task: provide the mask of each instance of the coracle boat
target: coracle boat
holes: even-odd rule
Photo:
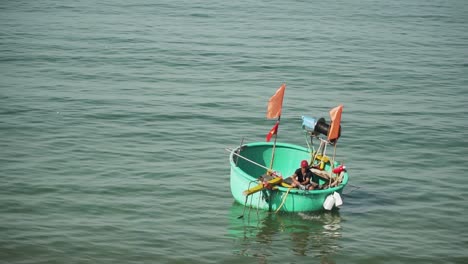
[[[256,142],[243,145],[231,151],[230,158],[230,164],[231,168],[230,179],[231,193],[236,201],[247,206],[273,211],[281,210],[287,212],[305,212],[322,210],[330,207],[323,208],[325,201],[331,194],[335,201],[339,199],[336,193],[341,194],[348,181],[348,173],[344,172],[336,180],[341,181],[335,186],[325,189],[311,190],[302,190],[298,188],[291,188],[288,178],[282,180],[282,175],[292,175],[298,167],[298,161],[310,159],[311,153],[308,148],[286,143],[277,143],[275,150],[275,163],[272,170],[277,177],[273,177],[268,180],[264,181],[268,176],[265,168],[271,161],[274,144],[265,142]],[[313,173],[325,175],[331,173],[331,162],[326,162],[323,170],[311,168]],[[326,179],[320,179],[320,186],[326,185]],[[340,168],[339,164],[335,161],[335,167]]]
[[[342,105],[336,107],[330,111],[331,123],[327,123],[324,118],[317,119],[303,116],[302,128],[306,135],[307,148],[289,143],[281,143],[276,141],[280,118],[285,85],[283,84],[269,101],[268,107],[267,118],[278,118],[277,122],[267,135],[266,142],[256,142],[243,144],[233,149],[227,149],[230,153],[230,184],[231,192],[235,200],[244,205],[244,211],[247,206],[255,208],[278,212],[307,212],[333,209],[339,207],[343,204],[341,194],[349,179],[348,173],[345,166],[335,161],[337,139],[341,136],[341,119]],[[308,168],[319,179],[317,188],[311,190],[306,189],[301,185],[294,185],[290,176],[294,174],[302,160],[306,160],[310,164]],[[327,146],[334,146],[334,153],[332,157],[326,155]],[[314,146],[314,139],[320,142],[317,150]],[[274,142],[269,142],[272,136],[274,136]]]

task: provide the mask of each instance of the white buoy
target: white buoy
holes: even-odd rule
[[[335,201],[335,205],[336,207],[340,207],[343,203],[342,199],[339,193],[338,192],[334,192],[333,195]]]
[[[335,199],[333,194],[330,194],[325,200],[323,204],[324,209],[329,210],[331,210],[333,207],[335,203]]]

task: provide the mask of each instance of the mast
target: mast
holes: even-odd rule
[[[272,156],[269,168],[270,168],[271,171],[274,163],[275,152],[277,140],[277,135],[279,127],[280,120],[281,116],[279,116],[277,122],[276,132],[274,136],[274,140],[272,152]]]

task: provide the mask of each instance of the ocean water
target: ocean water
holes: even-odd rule
[[[468,107],[468,2],[463,0],[355,1],[155,1],[154,0],[0,1],[0,263],[468,263],[468,208],[467,202]],[[287,84],[278,141],[306,146],[300,127],[302,115],[328,117],[328,111],[339,103],[344,105],[341,136],[336,157],[347,165],[351,179],[343,194],[344,206],[338,211],[301,214],[276,214],[252,209],[240,220],[244,207],[234,202],[230,192],[228,153],[224,150],[244,142],[263,141],[274,122],[265,118],[267,100],[283,82]]]

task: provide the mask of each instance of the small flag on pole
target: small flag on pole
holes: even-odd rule
[[[328,135],[328,139],[329,141],[337,139],[339,136],[339,134],[341,119],[343,107],[343,105],[339,105],[331,110],[330,113],[331,122],[330,129]]]
[[[282,106],[284,94],[286,86],[287,85],[283,84],[281,86],[271,98],[269,99],[267,111],[267,119],[272,119],[280,117],[282,109]]]
[[[276,123],[269,132],[266,136],[266,142],[269,142],[270,141],[272,136],[277,134],[279,124],[278,120]]]

